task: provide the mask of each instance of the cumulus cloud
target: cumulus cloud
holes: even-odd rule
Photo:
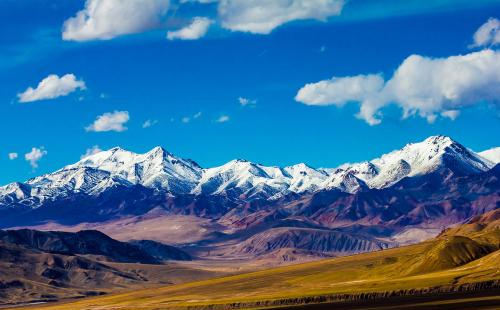
[[[334,105],[341,106],[352,101],[363,101],[379,92],[384,87],[384,80],[381,75],[375,74],[370,75],[361,75],[349,77],[335,77],[331,79],[313,83],[307,84],[299,90],[294,100],[310,105]]]
[[[149,128],[157,124],[158,122],[158,120],[153,120],[149,119],[147,120],[143,123],[142,128]]]
[[[198,112],[192,116],[194,117],[192,118],[196,119],[200,118],[202,116],[202,112],[200,112],[202,111]]]
[[[167,15],[170,0],[86,0],[84,8],[76,13],[76,15],[66,20],[63,25],[62,38],[66,40],[80,41],[95,40],[107,40],[122,35],[142,32],[167,25]],[[213,3],[217,5],[217,23],[225,29],[260,34],[268,34],[281,25],[293,21],[310,19],[326,21],[329,17],[339,15],[341,12],[346,0],[210,0],[181,0],[173,3],[177,7],[189,3],[209,4]],[[167,39],[195,40],[204,36],[214,21],[206,17],[195,17],[190,24],[183,28],[175,31],[168,31]]]
[[[154,28],[161,24],[162,19],[169,7],[169,0],[86,0],[85,7],[74,16],[64,22],[62,36],[64,40],[82,41],[99,39],[102,40],[110,39],[122,35],[143,32]]]
[[[95,145],[90,148],[87,149],[85,153],[81,155],[80,159],[82,159],[98,153],[103,151],[102,150],[98,145]]]
[[[496,18],[490,18],[487,22],[482,25],[475,33],[473,37],[473,43],[472,47],[478,47],[495,45],[500,43],[500,21]]]
[[[240,31],[261,34],[267,34],[277,27],[288,22],[296,20],[314,19],[324,21],[329,17],[340,14],[344,4],[345,0],[277,0],[273,1],[265,0],[219,0],[218,13],[222,26],[227,29],[234,31]]]
[[[202,37],[207,33],[210,26],[213,22],[211,19],[203,17],[195,17],[191,23],[185,27],[181,29],[174,31],[168,31],[167,38],[170,40],[180,39],[181,40],[194,40],[198,39]]]
[[[309,105],[335,105],[339,106],[351,101],[360,102],[360,111],[357,116],[372,125],[380,124],[381,120],[381,108],[393,103],[403,108],[403,118],[416,114],[425,118],[430,122],[434,121],[438,115],[450,118],[456,118],[461,108],[482,102],[487,101],[497,104],[500,100],[500,53],[492,50],[484,50],[478,52],[445,58],[430,58],[417,55],[413,55],[404,60],[395,72],[391,79],[383,83],[381,75],[363,75],[351,77],[336,78],[306,85],[297,92],[296,100]]]
[[[47,151],[42,147],[38,148],[33,146],[32,150],[24,155],[26,161],[28,161],[32,167],[34,169],[38,167],[38,163],[46,154],[47,156]]]
[[[113,111],[115,112],[105,113],[97,117],[93,124],[90,125],[85,128],[86,131],[103,132],[110,131],[121,132],[127,130],[128,128],[124,126],[129,120],[129,115],[128,111]]]
[[[18,158],[18,153],[14,152],[12,152],[8,154],[9,161],[10,160],[14,160]]]
[[[32,102],[42,100],[52,99],[70,94],[78,89],[85,90],[86,88],[85,82],[82,80],[77,80],[74,74],[67,74],[61,77],[55,74],[51,74],[45,78],[40,82],[36,88],[29,87],[22,93],[18,94],[19,102],[25,103],[28,102]]]
[[[224,123],[229,121],[230,119],[231,118],[227,115],[221,115],[220,117],[215,120],[215,122],[220,123]]]
[[[257,104],[257,100],[249,99],[250,98],[239,97],[238,100],[241,106],[255,106]]]

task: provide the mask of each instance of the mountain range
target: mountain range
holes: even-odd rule
[[[52,173],[0,187],[0,225],[3,229],[24,227],[61,230],[98,229],[116,238],[126,241],[139,238],[180,245],[195,256],[239,257],[272,255],[287,249],[305,251],[309,253],[339,255],[369,251],[419,241],[437,234],[444,228],[497,208],[500,203],[500,147],[477,153],[446,136],[432,136],[421,142],[407,145],[400,149],[366,162],[342,165],[336,168],[313,168],[305,164],[282,167],[266,166],[244,160],[233,160],[219,167],[203,168],[192,160],[179,158],[159,147],[144,154],[137,154],[118,147],[92,155]],[[149,233],[162,229],[160,234]]]

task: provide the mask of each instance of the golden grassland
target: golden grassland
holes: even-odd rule
[[[72,309],[77,310],[89,309],[110,310],[164,309],[189,307],[202,308],[208,305],[216,305],[220,308],[231,308],[231,303],[241,303],[239,307],[258,305],[258,302],[290,298],[300,303],[301,298],[326,295],[395,292],[405,290],[444,287],[451,287],[500,279],[500,229],[499,220],[494,220],[487,224],[468,224],[458,229],[447,231],[437,238],[414,245],[375,252],[331,259],[212,279],[165,287],[147,289],[113,295],[85,299],[69,303],[54,304],[36,307],[41,309],[52,310]]]

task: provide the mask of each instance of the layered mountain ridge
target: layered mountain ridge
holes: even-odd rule
[[[304,253],[309,257],[353,254],[417,242],[436,235],[446,228],[500,207],[500,172],[495,149],[477,154],[447,136],[434,136],[418,143],[414,143],[370,161],[318,169],[302,164],[285,167],[270,167],[244,160],[233,160],[219,167],[203,168],[191,160],[179,158],[159,147],[144,154],[138,154],[115,148],[92,155],[52,173],[33,178],[23,183],[12,183],[0,188],[0,228],[79,231],[83,229],[98,230],[118,240],[146,239],[155,241],[139,244],[160,253],[165,250],[153,242],[177,245],[193,256],[220,259],[267,257],[286,252],[287,261],[295,260],[290,253]]]

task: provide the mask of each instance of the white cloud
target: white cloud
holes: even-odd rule
[[[121,132],[127,130],[128,128],[124,126],[129,120],[129,113],[126,111],[113,111],[115,112],[105,113],[97,117],[93,124],[90,125],[85,128],[86,131],[102,132],[111,131]]]
[[[230,119],[231,118],[227,115],[223,115],[221,116],[215,120],[215,122],[220,123],[224,123],[229,121]]]
[[[149,128],[157,124],[158,122],[158,120],[153,120],[149,119],[147,120],[143,123],[142,128]]]
[[[10,160],[14,160],[18,158],[18,153],[14,152],[12,152],[8,154],[9,161]]]
[[[324,21],[329,17],[340,14],[344,4],[345,0],[277,0],[273,1],[265,0],[220,0],[218,8],[218,13],[222,26],[227,29],[234,31],[240,31],[261,34],[267,34],[277,27],[288,22],[296,20],[313,19]]]
[[[253,100],[248,98],[240,97],[237,99],[241,106],[255,106],[257,102],[257,100]]]
[[[474,42],[472,47],[477,47],[495,45],[500,43],[500,20],[494,18],[490,18],[487,22],[482,25],[475,33],[473,37]]]
[[[166,0],[86,0],[84,8],[64,22],[62,36],[64,40],[82,41],[93,40],[107,40],[122,35],[142,32],[157,28],[166,26],[170,1]],[[292,21],[310,19],[326,21],[329,17],[339,15],[341,12],[346,0],[181,0],[173,3],[176,8],[187,3],[199,3],[204,4],[217,3],[217,21],[224,29],[260,34],[268,34],[279,26]],[[176,31],[168,31],[167,39],[195,40],[204,36],[214,21],[206,17],[195,17],[189,25]]]
[[[186,124],[192,121],[193,120],[200,118],[202,116],[202,112],[200,111],[191,116],[186,116],[181,118],[181,122]],[[175,120],[171,119],[172,122]]]
[[[25,154],[25,160],[29,162],[33,169],[37,168],[39,160],[41,160],[47,153],[47,151],[42,147],[39,148],[33,147],[31,151],[30,152]]]
[[[349,77],[335,77],[331,79],[313,83],[307,84],[299,90],[294,100],[310,105],[334,105],[341,106],[348,102],[355,101],[363,101],[379,92],[384,85],[384,79],[379,75],[374,74],[370,75],[361,75]]]
[[[169,4],[169,0],[86,0],[85,7],[74,16],[65,21],[62,36],[64,40],[82,41],[99,39],[104,40],[113,38],[120,35],[143,32],[154,28],[161,24],[162,18],[168,10]]]
[[[98,145],[97,145],[95,145],[90,148],[89,147],[83,155],[81,155],[80,159],[82,159],[92,155],[96,154],[103,151],[102,150]]]
[[[208,18],[202,17],[195,17],[192,22],[192,23],[181,29],[174,31],[168,31],[167,38],[170,40],[180,39],[181,40],[194,40],[198,39],[202,37],[207,33],[209,28],[213,21]]]
[[[460,111],[458,110],[449,110],[441,112],[441,116],[444,117],[446,117],[452,120],[454,120],[460,115]]]
[[[434,121],[438,114],[450,118],[457,117],[460,109],[464,107],[487,101],[497,104],[500,102],[500,53],[492,50],[485,50],[478,52],[445,58],[430,58],[417,55],[413,55],[404,60],[391,79],[381,86],[382,78],[378,75],[371,75],[342,78],[337,78],[307,85],[300,89],[296,97],[297,101],[311,105],[341,105],[351,101],[358,101],[361,105],[358,117],[363,119],[372,125],[379,124],[381,120],[380,109],[392,103],[396,104],[402,108],[404,118],[415,114],[425,118],[430,122]],[[374,82],[369,82],[368,76],[373,78]]]
[[[31,102],[41,100],[53,99],[58,97],[65,96],[77,90],[78,89],[85,90],[86,88],[85,82],[82,80],[77,80],[74,74],[67,74],[61,77],[55,74],[51,74],[42,80],[35,89],[29,86],[23,93],[18,94],[19,102]]]

